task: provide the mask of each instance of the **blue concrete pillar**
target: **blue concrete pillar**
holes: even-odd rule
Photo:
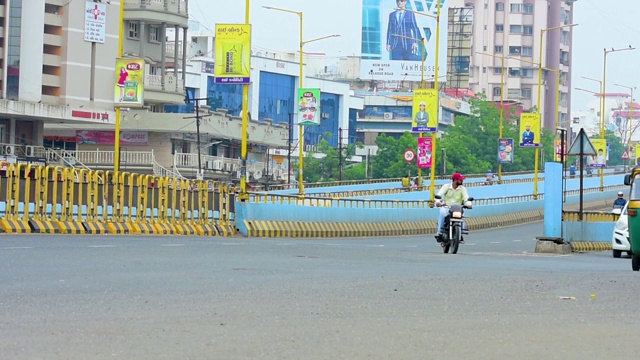
[[[544,186],[544,237],[549,238],[558,238],[562,237],[562,227],[563,185],[563,170],[562,163],[552,162],[545,163]]]
[[[241,235],[248,237],[248,229],[244,221],[247,217],[247,211],[248,203],[236,200],[235,207],[236,227]]]

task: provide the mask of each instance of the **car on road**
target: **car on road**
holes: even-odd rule
[[[623,208],[619,217],[614,227],[612,239],[612,243],[613,255],[614,258],[620,258],[623,252],[627,252],[628,255],[631,255],[631,248],[629,238],[628,222],[628,218],[627,209],[629,202],[627,202]]]

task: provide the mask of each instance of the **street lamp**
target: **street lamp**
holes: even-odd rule
[[[634,105],[633,94],[635,87],[632,87],[618,84],[614,84],[614,85],[628,89],[630,92],[630,99],[628,113],[628,115],[629,113],[627,126],[629,134],[628,137],[627,151],[629,152],[629,163],[631,163],[630,159],[631,159],[630,149],[631,147],[632,134],[633,130],[632,129],[633,109]]]
[[[479,54],[489,56],[496,58],[500,58],[501,62],[501,70],[500,93],[500,99],[499,122],[499,138],[503,138],[503,129],[504,107],[504,78],[505,66],[504,62],[505,58],[503,55],[490,54],[481,52],[476,52]],[[498,161],[498,182],[502,184],[502,163]]]
[[[540,41],[539,43],[540,53],[538,65],[538,87],[537,112],[541,119],[541,105],[542,90],[542,72],[543,68],[542,64],[543,58],[543,41],[545,32],[558,29],[577,26],[579,24],[565,24],[540,30]],[[535,201],[538,196],[538,180],[539,158],[539,147],[535,147],[534,164],[534,190],[533,197]]]
[[[437,7],[436,16],[418,11],[406,9],[396,9],[411,12],[416,14],[433,18],[436,20],[435,55],[434,88],[436,95],[436,123],[438,123],[440,106],[439,95],[439,84],[438,80],[439,68],[440,23],[441,0],[436,1]],[[435,193],[435,164],[437,157],[437,125],[436,127],[436,131],[432,133],[432,162],[430,172],[430,203],[433,205]],[[422,183],[422,177],[419,176],[419,182]],[[418,169],[420,175],[422,170]],[[424,44],[423,46],[423,52],[424,50]],[[424,64],[423,66],[423,72],[424,70]],[[423,60],[424,62],[424,55]]]
[[[304,76],[303,67],[303,59],[304,51],[303,49],[305,44],[329,38],[334,37],[338,37],[341,35],[335,34],[321,37],[305,41],[303,39],[303,12],[268,6],[262,6],[266,9],[279,11],[289,13],[296,14],[299,18],[299,88],[302,89]],[[299,170],[299,194],[304,196],[304,176],[303,172],[304,164],[304,127],[299,124]]]

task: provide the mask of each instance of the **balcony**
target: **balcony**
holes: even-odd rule
[[[63,45],[62,38],[61,36],[52,34],[46,34],[45,32],[44,37],[44,44],[47,45],[57,46],[61,46]]]
[[[59,88],[61,85],[60,77],[56,75],[44,74],[43,75],[43,84],[44,86],[55,87]]]
[[[124,0],[125,10],[125,20],[143,20],[149,23],[155,23],[159,24],[165,22],[169,25],[177,25],[184,27],[188,27],[188,5],[187,1],[181,0]]]
[[[161,75],[145,75],[144,81],[145,97],[145,101],[156,103],[179,104],[184,104],[184,81],[173,74],[166,74],[164,78],[164,83]]]
[[[48,54],[44,53],[46,54],[43,54],[43,64],[45,65],[59,67],[61,66],[61,57],[58,55]]]
[[[63,19],[62,15],[58,15],[49,13],[45,13],[45,17],[44,22],[45,25],[62,26],[63,26]]]
[[[171,41],[173,42],[167,42],[165,48],[165,56],[168,58],[175,58],[176,53],[176,49],[175,42]],[[178,58],[181,59],[182,57],[182,41],[178,42],[177,52]]]

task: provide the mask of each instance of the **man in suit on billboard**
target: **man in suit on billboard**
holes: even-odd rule
[[[414,12],[406,11],[405,10],[407,0],[396,0],[398,9],[390,13],[389,18],[387,33],[386,47],[387,51],[391,53],[391,60],[411,60],[416,61],[420,60],[418,55],[418,43],[421,38]]]

